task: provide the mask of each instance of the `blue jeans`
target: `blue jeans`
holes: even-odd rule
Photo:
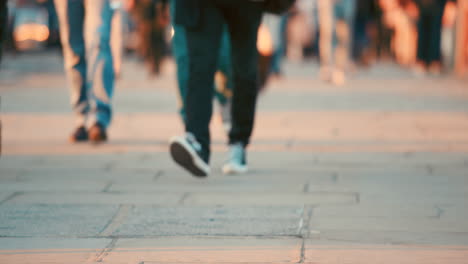
[[[189,61],[185,28],[182,26],[174,24],[173,26],[174,30],[174,35],[172,41],[173,55],[177,65],[177,77],[180,99],[180,114],[185,121],[185,98],[187,93],[187,89],[189,76]],[[231,90],[233,86],[230,47],[230,42],[229,33],[226,26],[225,27],[221,42],[220,52],[218,62],[218,70],[226,76],[227,80],[227,88]],[[216,99],[222,104],[226,103],[228,99],[226,95],[220,93],[213,87]],[[175,11],[174,4],[170,4],[171,17],[173,18]]]
[[[91,123],[98,122],[105,127],[108,127],[111,121],[112,111],[110,102],[113,94],[114,86],[114,68],[110,42],[111,22],[114,13],[110,5],[110,0],[55,0],[55,4],[59,21],[65,68],[71,90],[71,103],[74,110],[77,115],[79,124],[84,125],[89,118]]]

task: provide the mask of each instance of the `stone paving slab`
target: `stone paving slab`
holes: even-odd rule
[[[35,205],[5,204],[0,206],[0,236],[13,237],[40,237],[49,236],[66,237],[89,236],[96,236],[101,232],[116,213],[118,206],[82,205]]]
[[[205,182],[199,181],[199,184],[184,185],[176,184],[161,184],[157,181],[151,184],[137,183],[139,184],[125,183],[117,183],[112,185],[109,190],[111,192],[155,192],[166,191],[198,193],[201,192],[228,192],[232,193],[247,192],[271,192],[275,191],[284,192],[299,193],[303,191],[305,183],[286,183],[288,182],[280,183],[252,183],[242,182],[234,185],[232,182],[225,183],[221,182],[216,184],[216,183]]]
[[[313,263],[336,264],[340,263],[359,264],[375,264],[373,263],[390,264],[398,263],[405,264],[434,264],[443,263],[466,264],[468,255],[468,247],[458,246],[428,246],[407,246],[403,245],[389,246],[360,245],[352,246],[348,245],[328,246],[315,246],[307,245],[304,263]]]
[[[104,238],[48,238],[44,237],[38,238],[31,238],[0,238],[0,254],[10,254],[16,252],[21,253],[34,252],[34,250],[64,250],[71,249],[69,250],[90,249],[103,249],[107,247],[110,243],[112,239]]]
[[[382,231],[360,230],[346,230],[338,229],[336,230],[312,230],[307,241],[308,244],[315,245],[339,245],[343,244],[388,245],[406,245],[451,246],[468,246],[468,232],[441,232],[425,231],[421,232],[413,231]]]
[[[402,216],[385,218],[367,216],[365,216],[352,217],[348,216],[338,218],[334,217],[312,217],[310,224],[311,229],[320,231],[325,230],[364,231],[390,231],[413,232],[450,232],[455,233],[457,232],[468,233],[468,222],[464,221],[449,219],[442,219],[426,217],[408,217]]]
[[[268,205],[275,201],[275,205],[279,206],[296,205],[302,205],[339,204],[349,205],[357,203],[358,198],[356,193],[344,192],[345,193],[337,192],[319,192],[303,194],[299,194],[279,192],[269,192],[265,193],[259,192],[261,193],[194,193],[189,195],[183,204],[195,206],[214,204],[225,205],[249,206],[250,205]]]
[[[272,239],[274,238],[232,237],[180,237],[182,238],[137,239],[119,239],[112,250],[108,255],[103,258],[103,263],[143,263],[147,264],[166,263],[296,263],[300,261],[301,257],[301,239],[288,238]]]
[[[0,191],[0,204],[4,203],[5,201],[11,197],[14,193],[15,192],[7,191]]]
[[[0,186],[0,191],[17,191],[21,192],[36,191],[48,192],[65,191],[93,191],[98,192],[104,189],[107,183],[87,183],[73,184],[73,182],[66,183],[46,182],[42,181],[42,182],[35,181],[37,182],[24,182],[2,183]]]
[[[268,206],[256,207],[249,206],[237,207],[218,207],[214,206],[204,207],[176,207],[168,208],[149,206],[137,206],[132,209],[127,220],[115,231],[113,235],[123,237],[144,236],[295,236],[299,235],[301,227],[301,219],[303,212],[303,206],[275,207]]]
[[[395,112],[389,113],[349,111],[330,112],[291,111],[287,112],[260,112],[252,142],[259,142],[251,147],[266,150],[286,150],[291,149],[310,152],[381,152],[399,153],[404,152],[465,152],[468,148],[468,137],[465,132],[468,128],[468,115],[463,112]],[[176,114],[167,114],[163,113],[147,114],[142,113],[137,116],[125,114],[116,116],[115,121],[110,130],[110,143],[98,149],[91,146],[80,146],[76,148],[70,148],[70,144],[66,144],[69,131],[73,129],[73,120],[69,115],[63,114],[24,115],[12,114],[2,114],[2,121],[5,125],[4,134],[4,152],[11,154],[28,154],[93,153],[104,150],[108,152],[126,152],[138,150],[157,151],[167,150],[167,141],[173,134],[180,134],[183,130]],[[226,142],[226,136],[219,122],[213,122],[213,139],[220,142]],[[42,133],[32,134],[36,123],[42,123],[48,129]],[[278,145],[261,145],[261,141],[282,143]],[[166,124],[162,127],[153,127],[156,120]],[[303,144],[304,140],[313,144]]]
[[[428,205],[412,204],[410,200],[409,202],[400,204],[396,203],[379,203],[375,202],[361,203],[353,205],[321,205],[313,208],[313,217],[326,218],[359,217],[365,215],[368,217],[379,218],[399,218],[403,217],[408,218],[416,218],[420,217],[427,218],[438,218],[441,210],[435,205],[426,204]]]
[[[37,182],[48,182],[56,184],[62,184],[66,183],[73,184],[100,184],[119,183],[121,184],[138,182],[142,184],[154,184],[156,181],[158,173],[153,171],[118,171],[110,170],[112,171],[96,170],[75,170],[71,171],[64,169],[63,170],[57,169],[38,169],[36,170],[26,171],[15,177],[15,181],[28,183]],[[8,181],[3,176],[0,177],[0,181]]]
[[[16,196],[6,203],[12,206],[28,204],[67,205],[82,205],[86,206],[103,205],[118,205],[122,204],[131,205],[150,205],[173,206],[178,205],[184,196],[183,192],[130,193],[106,192],[97,193],[85,192],[60,192],[50,193],[26,193]]]

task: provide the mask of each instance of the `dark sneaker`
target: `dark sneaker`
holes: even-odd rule
[[[203,160],[201,156],[202,147],[197,141],[193,135],[188,133],[184,136],[173,137],[170,141],[170,152],[173,159],[177,164],[181,166],[192,174],[197,177],[204,177],[208,176],[210,172],[210,168],[207,161]]]
[[[70,137],[69,140],[70,142],[74,143],[79,142],[83,142],[88,140],[88,134],[86,128],[83,126],[81,126],[77,128]]]
[[[89,140],[94,143],[99,143],[107,141],[107,137],[106,130],[100,123],[95,123],[88,131]]]
[[[246,153],[244,145],[241,143],[238,143],[230,145],[229,150],[229,159],[227,163],[223,166],[222,170],[224,174],[242,174],[248,172],[248,170],[246,158]]]

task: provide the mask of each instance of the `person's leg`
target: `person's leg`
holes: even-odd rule
[[[113,11],[110,4],[110,0],[84,0],[86,12],[86,33],[85,37],[87,46],[88,76],[88,80],[91,88],[92,98],[92,112],[94,121],[105,129],[110,125],[112,113],[111,104],[111,100],[113,95],[115,74],[113,60],[110,43],[110,39],[111,27],[113,15]]]
[[[335,30],[338,42],[337,46],[335,50],[335,62],[336,68],[333,73],[332,80],[334,84],[340,85],[344,84],[345,80],[345,73],[349,65],[350,52],[351,42],[351,32],[354,15],[355,8],[353,0],[343,0],[336,3],[335,16],[337,21],[335,26]]]
[[[249,143],[254,124],[255,116],[256,101],[258,92],[258,52],[256,47],[257,41],[257,33],[261,22],[262,12],[259,5],[247,2],[244,4],[235,4],[219,1],[223,3],[223,13],[227,21],[231,38],[231,53],[234,82],[233,94],[231,111],[232,121],[232,127],[229,135],[230,155],[228,161],[222,169],[225,174],[230,174],[243,173],[247,172],[246,148]]]
[[[279,38],[279,42],[277,48],[274,53],[273,58],[272,56],[271,68],[270,70],[272,74],[281,75],[282,71],[281,70],[281,66],[283,58],[285,53],[286,41],[286,30],[288,19],[288,15],[283,15],[280,20],[279,33],[277,33],[281,36]]]
[[[468,1],[459,1],[458,5],[458,9],[456,27],[456,40],[455,63],[455,70],[458,76],[462,76],[465,74],[468,64]]]
[[[229,28],[232,47],[231,46],[234,84],[232,107],[232,128],[229,137],[230,144],[241,143],[245,146],[249,144],[251,134],[253,129],[258,88],[258,69],[257,65],[258,59],[258,52],[256,48],[257,38],[257,34],[261,19],[262,12],[259,6],[253,3],[246,3],[246,4],[223,9]]]
[[[90,106],[88,98],[89,98],[87,81],[87,65],[85,57],[86,52],[85,47],[84,34],[84,10],[83,1],[63,0],[54,0],[59,21],[59,25],[64,61],[64,66],[68,81],[71,93],[71,104],[77,116],[79,130],[83,132]],[[78,141],[87,139],[87,135],[73,135],[71,140]]]
[[[437,10],[437,13],[432,16],[430,20],[429,35],[429,42],[427,43],[428,47],[427,61],[429,64],[436,63],[441,63],[441,44],[442,24],[442,20],[444,9],[443,7],[439,10]]]
[[[210,1],[206,1],[203,8],[203,15],[200,27],[192,29],[186,28],[186,36],[189,60],[189,76],[187,86],[187,93],[185,98],[186,120],[186,132],[193,134],[202,147],[201,156],[205,162],[209,162],[210,150],[210,137],[209,126],[212,114],[213,97],[214,77],[215,72],[218,65],[218,58],[224,21],[218,8]]]
[[[3,52],[3,41],[5,37],[7,26],[7,19],[8,15],[7,6],[7,0],[0,0],[0,65],[1,63]]]
[[[320,63],[321,67],[320,74],[322,79],[327,80],[331,77],[333,58],[333,30],[334,26],[333,17],[333,5],[331,1],[327,0],[318,0],[319,19],[320,31],[319,47],[320,53]]]
[[[187,87],[189,72],[189,62],[187,46],[185,34],[185,28],[179,25],[173,23],[174,34],[172,40],[172,48],[173,54],[176,64],[176,70],[177,80],[179,92],[179,108],[180,114],[185,123],[186,118],[185,113],[185,109],[184,104]],[[175,6],[173,2],[171,2],[170,9],[171,14],[171,18],[174,18],[175,12]]]

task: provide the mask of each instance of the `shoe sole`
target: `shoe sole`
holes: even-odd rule
[[[90,139],[77,139],[72,137],[68,139],[69,143],[83,143],[88,141]]]
[[[238,167],[240,166],[234,166],[231,164],[226,164],[222,169],[223,174],[227,175],[244,174],[248,172],[248,167],[246,166]]]
[[[100,135],[102,134],[94,135],[92,134],[88,136],[88,140],[92,143],[97,144],[102,143],[107,141],[107,135]]]
[[[205,163],[196,153],[192,153],[191,148],[183,140],[177,139],[173,139],[175,140],[171,140],[170,147],[170,152],[173,159],[176,163],[188,171],[193,175],[200,178],[208,177],[209,172],[207,169],[203,170],[202,166],[208,166],[206,165],[199,165]]]

